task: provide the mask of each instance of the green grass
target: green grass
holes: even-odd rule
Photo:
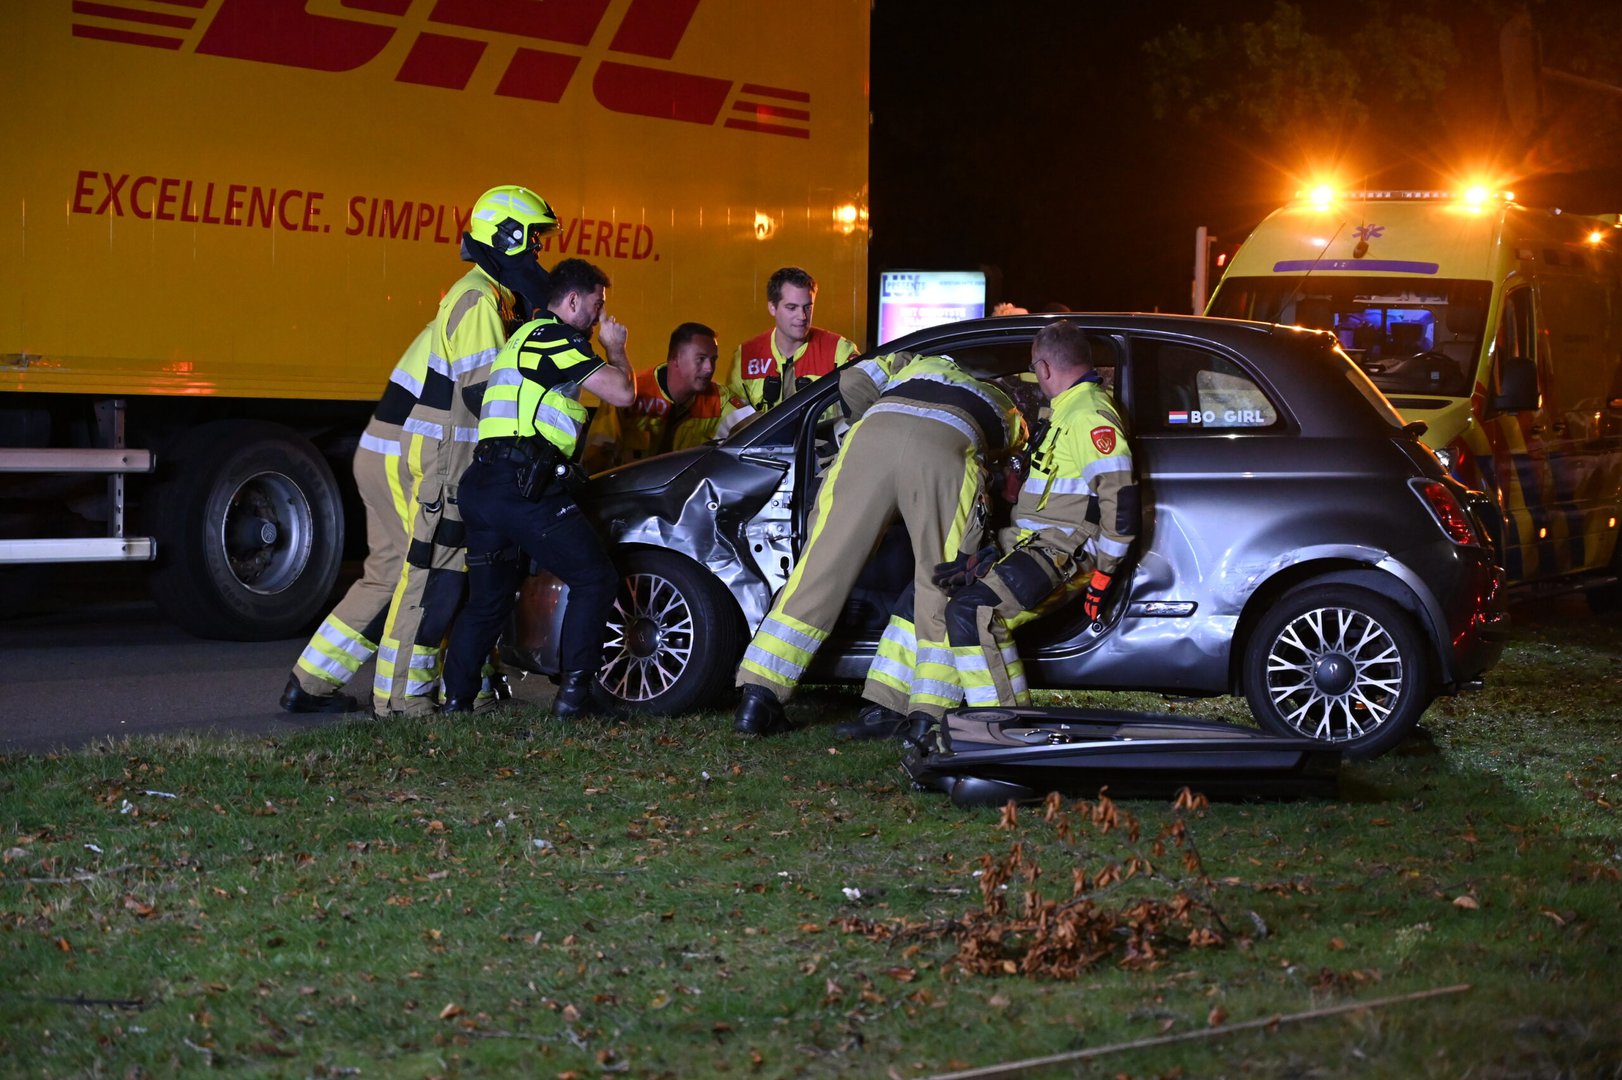
[[[1484,694],[1440,701],[1424,720],[1429,735],[1374,763],[1346,765],[1339,799],[1175,809],[1162,802],[1119,803],[1120,824],[1105,832],[1067,802],[1054,822],[1025,807],[1010,828],[999,810],[959,811],[938,795],[910,791],[891,746],[835,743],[827,723],[761,743],[738,740],[720,714],[561,729],[535,714],[428,723],[353,722],[279,740],[109,742],[75,754],[0,759],[0,1072],[33,1076],[168,1076],[217,1070],[243,1076],[918,1076],[1179,1033],[1460,984],[1463,993],[1110,1055],[1074,1071],[1097,1076],[1525,1077],[1622,1075],[1622,838],[1616,805],[1622,798],[1622,636],[1614,619],[1526,624]],[[1053,936],[1017,923],[1027,888],[1062,905],[1078,865],[1089,877],[1131,865],[1144,872],[1088,892],[1093,908],[1051,908],[1071,929],[1102,929],[1107,957],[1081,969],[1061,950],[1058,978],[978,974],[960,946],[1009,958]],[[1064,702],[1239,716],[1239,702],[1170,702],[1148,695],[1069,694]],[[1144,900],[1162,905],[1156,925],[1139,928],[1155,957],[1131,960],[1123,914]],[[799,714],[840,720],[856,708],[849,693],[814,692],[800,699]],[[1018,844],[1003,916],[988,917],[977,870],[1001,876]],[[1159,836],[1181,827],[1202,862],[1201,874]],[[1217,928],[1221,943],[1189,948],[1194,926]],[[1195,905],[1182,923],[1165,911],[1183,898]]]

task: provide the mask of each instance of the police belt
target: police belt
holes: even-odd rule
[[[496,437],[481,439],[476,446],[474,459],[481,463],[511,462],[516,465],[525,465],[539,461],[562,462],[562,454],[545,438],[537,437]]]

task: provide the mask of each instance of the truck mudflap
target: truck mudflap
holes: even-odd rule
[[[935,747],[908,749],[901,764],[916,787],[944,791],[960,808],[1042,800],[1050,792],[1091,799],[1106,785],[1112,797],[1171,798],[1183,787],[1214,798],[1334,797],[1338,791],[1340,748],[1309,738],[1273,736],[1249,727],[1207,719],[1103,709],[964,707],[947,714]]]

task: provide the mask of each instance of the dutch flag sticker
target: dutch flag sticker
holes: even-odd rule
[[[1186,424],[1190,422],[1190,415],[1188,411],[1169,411],[1167,415],[1167,422],[1170,424]]]

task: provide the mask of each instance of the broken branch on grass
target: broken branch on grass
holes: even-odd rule
[[[1041,1068],[1093,1059],[1117,1052],[1220,1037],[1239,1032],[1400,1004],[1467,991],[1471,984],[1456,984],[1396,996],[1325,1007],[1282,1016],[1278,1015],[1215,1028],[1200,1029],[1173,1035],[1158,1036],[1098,1047],[932,1076],[926,1080],[994,1080],[998,1078],[1020,1076]]]

